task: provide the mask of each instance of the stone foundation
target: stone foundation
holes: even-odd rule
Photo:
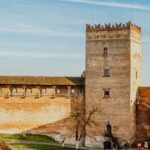
[[[88,147],[94,147],[99,148],[103,148],[104,137],[102,136],[95,136],[95,138],[92,138],[87,136],[85,139],[85,145]]]

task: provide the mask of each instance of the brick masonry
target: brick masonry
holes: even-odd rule
[[[139,90],[138,95],[140,100],[137,106],[136,123],[136,138],[139,139],[146,140],[150,139],[150,87],[139,87]]]
[[[90,111],[91,107],[91,103],[94,105],[98,106],[101,112],[94,118],[99,121],[99,126],[94,127],[87,129],[87,137],[96,142],[96,136],[100,136],[103,137],[105,128],[107,121],[111,123],[114,136],[124,140],[130,140],[135,137],[135,104],[138,86],[141,84],[141,29],[134,25],[129,22],[124,25],[120,24],[112,25],[109,24],[104,26],[98,25],[93,26],[87,25],[86,36],[86,79],[85,84],[86,106],[86,112]],[[110,77],[104,77],[104,69],[106,68],[110,70]],[[106,89],[110,90],[110,97],[104,97],[104,90]],[[107,49],[108,55],[104,57],[104,49]]]
[[[65,118],[69,116],[70,114],[70,99],[62,98],[57,98],[53,99],[47,98],[42,98],[36,99],[31,97],[29,98],[24,99],[13,97],[8,99],[2,98],[0,98],[0,133],[19,133],[24,132],[30,129],[35,128],[39,126],[45,125]]]

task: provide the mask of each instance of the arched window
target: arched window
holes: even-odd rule
[[[103,54],[104,57],[107,57],[108,55],[108,51],[107,47],[104,47]]]

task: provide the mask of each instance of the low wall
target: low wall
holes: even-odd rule
[[[0,133],[21,133],[21,132],[29,130],[33,128],[37,128],[39,126],[48,124],[65,118],[69,116],[71,111],[71,108],[70,99],[66,98],[57,98],[53,99],[47,98],[40,98],[36,99],[31,97],[23,99],[14,97],[7,99],[3,97],[0,97]]]

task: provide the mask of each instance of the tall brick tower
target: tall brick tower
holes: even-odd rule
[[[112,128],[112,132],[114,136],[124,140],[130,140],[134,138],[135,132],[135,102],[137,94],[137,90],[141,83],[141,28],[129,22],[125,24],[116,24],[112,25],[110,24],[100,25],[96,25],[92,26],[87,24],[86,31],[86,69],[85,82],[86,112],[89,112],[93,104],[100,108],[100,113],[94,116],[97,121],[99,122],[98,125],[93,125],[86,130],[86,145],[90,146],[98,144],[102,141],[105,130],[106,124],[109,120]]]

